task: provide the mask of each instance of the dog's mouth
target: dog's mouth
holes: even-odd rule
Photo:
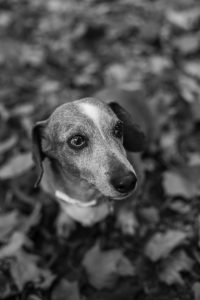
[[[113,197],[113,198],[105,196],[98,191],[98,195],[97,197],[97,193],[95,198],[86,202],[69,197],[68,195],[59,190],[56,190],[55,194],[56,198],[57,198],[63,202],[64,202],[67,204],[69,204],[84,208],[93,207],[97,206],[106,202],[108,205],[113,207],[114,201],[118,200],[122,200],[128,197],[130,193],[128,193],[124,194],[119,197]]]
[[[82,187],[84,187],[85,198],[84,200],[80,200],[69,196],[64,192],[60,190],[56,190],[55,193],[56,198],[61,201],[61,202],[69,205],[73,205],[81,208],[96,207],[103,204],[107,203],[110,207],[113,207],[114,201],[117,201],[122,200],[126,198],[132,194],[132,192],[125,193],[121,194],[111,197],[101,193],[95,185],[90,183],[86,180],[82,178],[81,183]]]
[[[100,196],[92,200],[90,200],[86,202],[69,197],[69,196],[61,191],[57,190],[56,190],[55,194],[56,198],[67,204],[69,204],[77,206],[81,208],[81,207],[83,208],[94,207],[106,202],[110,205],[113,205],[114,199],[106,197],[103,195],[102,194],[100,198]]]

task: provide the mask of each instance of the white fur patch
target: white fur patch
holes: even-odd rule
[[[81,103],[80,105],[83,113],[89,117],[94,123],[100,132],[103,138],[104,138],[104,134],[103,134],[100,122],[100,116],[101,112],[99,108],[96,106],[92,104],[88,103]]]
[[[84,207],[88,207],[95,206],[97,204],[97,200],[93,200],[86,203],[84,203],[80,201],[70,197],[61,191],[57,190],[56,189],[55,196],[59,199],[60,199],[69,204],[71,204],[77,206]]]

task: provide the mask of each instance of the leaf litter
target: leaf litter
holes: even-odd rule
[[[0,178],[1,180],[5,180],[13,178],[19,176],[23,174],[29,170],[33,167],[32,154],[30,153],[22,153],[24,154],[20,154],[16,155],[13,157],[7,162],[2,166],[0,168]]]
[[[166,258],[175,248],[181,245],[185,241],[187,237],[187,233],[184,232],[179,230],[168,230],[167,232],[163,233],[156,233],[148,242],[145,248],[145,252],[146,256],[150,258],[153,261],[157,261],[162,258]]]
[[[184,280],[181,275],[181,272],[191,272],[194,262],[183,250],[178,251],[180,252],[175,253],[164,261],[162,262],[161,269],[159,273],[159,279],[169,285],[175,284],[177,283],[182,285],[184,284]]]
[[[199,251],[199,240],[198,220],[199,212],[199,123],[199,37],[200,5],[192,0],[158,1],[121,1],[114,2],[49,0],[45,1],[20,2],[16,10],[16,2],[4,3],[0,17],[1,31],[1,39],[0,62],[2,70],[0,81],[1,88],[0,95],[0,191],[1,195],[0,214],[0,298],[27,299],[46,300],[46,292],[53,299],[65,299],[106,300],[139,298],[147,300],[156,299],[189,300],[194,298],[199,300],[199,263],[192,250]],[[145,118],[151,136],[158,138],[141,157],[138,167],[142,169],[143,180],[132,207],[128,207],[118,214],[91,228],[76,227],[65,242],[57,235],[56,220],[58,213],[57,207],[41,189],[33,190],[35,172],[31,156],[30,130],[33,123],[47,117],[53,108],[69,99],[75,99],[90,95],[100,89],[104,89],[107,85],[116,86],[124,85],[129,89],[137,90],[141,99],[147,102],[154,112],[152,119]],[[31,198],[31,204],[27,201],[19,201],[21,196],[16,190],[22,191],[27,199]],[[141,165],[151,161],[151,167],[145,169]],[[26,293],[28,284],[32,284],[30,296]],[[141,287],[140,294],[135,296],[134,291]],[[152,267],[158,271],[153,274]]]
[[[113,287],[117,281],[120,276],[134,276],[135,272],[134,268],[130,261],[124,255],[119,249],[110,250],[104,251],[100,249],[99,243],[96,243],[86,254],[83,260],[83,265],[87,273],[90,284],[98,289]]]

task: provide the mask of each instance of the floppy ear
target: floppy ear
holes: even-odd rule
[[[127,151],[136,152],[140,152],[144,150],[146,142],[145,139],[145,135],[138,125],[133,123],[132,119],[130,114],[116,102],[111,102],[109,105],[113,111],[122,122],[123,122],[124,126],[124,147]]]
[[[35,183],[34,187],[37,187],[39,184],[42,178],[43,174],[43,167],[42,162],[45,156],[43,152],[42,151],[42,131],[44,128],[46,122],[44,121],[43,121],[35,124],[32,130],[32,149],[33,159],[35,163],[37,174],[37,179]]]

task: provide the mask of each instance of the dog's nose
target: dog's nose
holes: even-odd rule
[[[121,193],[127,193],[131,191],[136,187],[137,179],[136,175],[133,172],[129,172],[128,174],[122,177],[116,174],[116,176],[115,176],[111,179],[111,183],[116,190]]]

